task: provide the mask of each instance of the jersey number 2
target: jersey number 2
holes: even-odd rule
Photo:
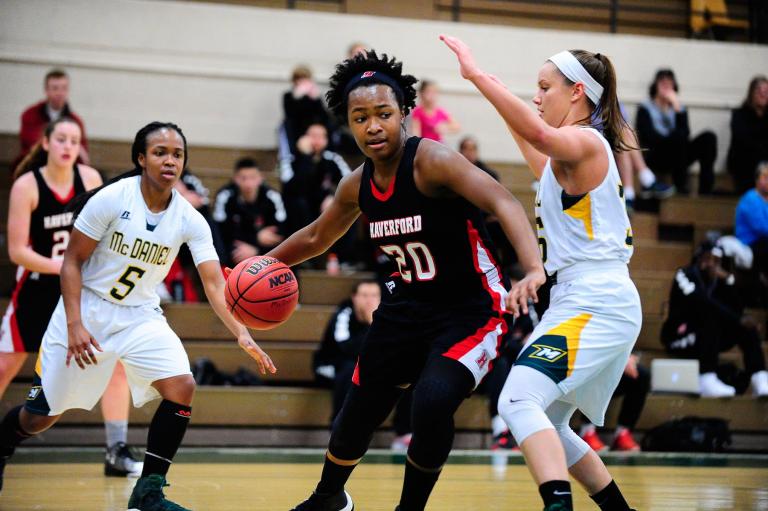
[[[52,237],[54,244],[52,247],[51,258],[55,260],[62,259],[67,248],[70,237],[70,232],[67,230],[60,230],[53,233]]]
[[[408,262],[406,258],[406,252],[410,257],[415,274],[416,281],[428,281],[433,279],[436,275],[437,271],[433,256],[426,245],[420,242],[409,242],[404,245],[405,250],[397,245],[386,245],[380,247],[385,253],[395,258],[398,265],[398,270],[403,281],[409,284],[413,279],[413,273],[409,268]]]
[[[110,292],[110,295],[117,300],[123,300],[132,292],[136,285],[135,281],[131,279],[131,274],[136,274],[136,280],[140,279],[145,274],[146,270],[133,266],[128,266],[122,276],[118,279],[117,283],[125,287],[121,294],[117,286],[113,287]]]

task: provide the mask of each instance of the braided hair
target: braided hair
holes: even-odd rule
[[[148,136],[153,133],[162,129],[170,129],[176,131],[183,140],[184,148],[184,159],[182,171],[186,166],[188,157],[187,150],[187,141],[185,136],[180,127],[173,123],[155,121],[146,125],[137,132],[134,139],[131,150],[131,158],[134,168],[115,177],[109,180],[99,187],[79,195],[70,203],[67,209],[73,212],[75,218],[79,215],[86,203],[97,193],[106,187],[119,181],[125,178],[142,175],[143,169],[139,163],[139,154],[146,154]]]
[[[372,72],[370,77],[360,83],[360,87],[374,83],[391,86],[400,108],[406,116],[416,104],[416,91],[414,87],[418,80],[412,75],[403,74],[401,62],[397,61],[394,57],[390,58],[387,54],[378,55],[374,50],[368,50],[343,61],[335,67],[335,71],[330,80],[330,89],[326,94],[326,100],[332,112],[343,122],[347,123],[347,108],[348,96],[352,89],[347,91],[348,84],[358,75],[368,72]],[[383,74],[398,87],[393,87],[386,81],[378,77],[376,73]]]

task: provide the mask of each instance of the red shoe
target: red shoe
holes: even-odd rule
[[[636,443],[629,429],[624,429],[616,436],[614,440],[612,445],[612,449],[618,451],[629,451],[636,452],[641,450],[640,446]]]
[[[493,442],[491,446],[491,450],[503,450],[514,451],[519,450],[510,431],[508,430],[494,437]]]
[[[609,448],[604,444],[595,431],[592,431],[585,434],[581,437],[595,452],[603,452]]]

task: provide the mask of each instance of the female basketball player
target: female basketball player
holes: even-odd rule
[[[622,188],[612,151],[630,149],[623,137],[625,123],[619,110],[614,69],[607,57],[581,50],[565,51],[551,57],[538,72],[538,91],[533,101],[538,111],[538,116],[494,78],[479,69],[467,45],[454,37],[440,36],[459,59],[461,75],[472,82],[502,115],[535,176],[541,180],[536,199],[537,227],[546,270],[556,283],[551,291],[551,303],[510,372],[499,401],[499,408],[524,454],[548,511],[573,509],[568,471],[580,482],[603,510],[626,510],[630,509],[599,457],[569,428],[569,419],[577,407],[596,425],[603,425],[604,414],[640,330],[642,316],[638,293],[628,274],[627,264],[632,254],[632,234],[623,199]],[[588,124],[596,106],[601,113],[605,138]]]
[[[0,474],[6,459],[22,440],[50,428],[66,410],[73,408],[91,409],[99,398],[118,360],[124,365],[136,407],[158,397],[163,398],[150,424],[143,470],[127,507],[144,511],[184,509],[164,498],[165,477],[191,417],[191,403],[195,385],[183,346],[163,316],[155,289],[166,275],[182,243],[188,243],[212,307],[249,355],[255,359],[262,373],[276,370],[269,357],[254,342],[247,331],[227,311],[223,295],[224,282],[207,222],[173,189],[187,161],[186,140],[178,127],[169,123],[151,123],[138,131],[131,151],[134,170],[87,194],[75,211],[76,219],[61,268],[62,295],[44,335],[36,370],[40,383],[34,386],[25,404],[10,411],[0,426]]]
[[[81,128],[73,119],[62,117],[47,126],[42,139],[16,169],[15,181],[10,194],[8,221],[8,246],[10,258],[20,269],[17,285],[0,327],[0,397],[18,372],[30,352],[37,354],[44,332],[61,294],[59,279],[62,258],[70,236],[72,214],[65,211],[70,201],[78,194],[101,185],[101,177],[94,168],[76,164],[80,148]],[[125,373],[121,365],[117,363],[113,377],[106,389],[101,404],[107,439],[107,450],[105,458],[105,475],[122,476],[140,472],[141,464],[135,460],[126,444],[129,407],[129,393]]]
[[[534,237],[522,207],[502,186],[457,153],[436,142],[407,136],[403,121],[414,104],[416,78],[402,73],[402,63],[371,51],[340,63],[333,76],[327,98],[332,111],[348,122],[358,145],[367,157],[365,164],[341,180],[332,203],[313,223],[300,230],[268,254],[292,266],[324,252],[347,231],[361,212],[368,217],[371,237],[392,260],[394,273],[385,282],[384,295],[362,346],[351,389],[334,424],[320,482],[311,497],[295,510],[353,510],[352,500],[344,490],[345,482],[367,449],[374,430],[385,419],[406,388],[413,385],[412,441],[409,448],[399,510],[422,511],[450,451],[453,439],[453,413],[487,373],[505,329],[504,311],[520,312],[545,279]],[[507,296],[480,215],[481,208],[498,218],[528,274]]]

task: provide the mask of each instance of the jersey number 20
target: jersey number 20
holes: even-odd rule
[[[420,242],[409,242],[404,245],[404,250],[398,245],[386,245],[380,247],[385,253],[395,258],[398,265],[398,270],[403,281],[407,283],[412,282],[415,273],[416,280],[421,281],[428,281],[433,279],[436,275],[437,271],[433,256],[426,245]],[[406,256],[407,253],[413,264],[409,266]],[[413,273],[408,267],[413,267]]]
[[[136,282],[131,278],[134,273],[136,275],[135,280],[140,279],[145,274],[146,270],[135,266],[128,266],[125,271],[118,280],[117,283],[125,287],[121,293],[117,285],[111,289],[110,294],[112,297],[118,300],[123,300],[132,292],[136,285]]]

